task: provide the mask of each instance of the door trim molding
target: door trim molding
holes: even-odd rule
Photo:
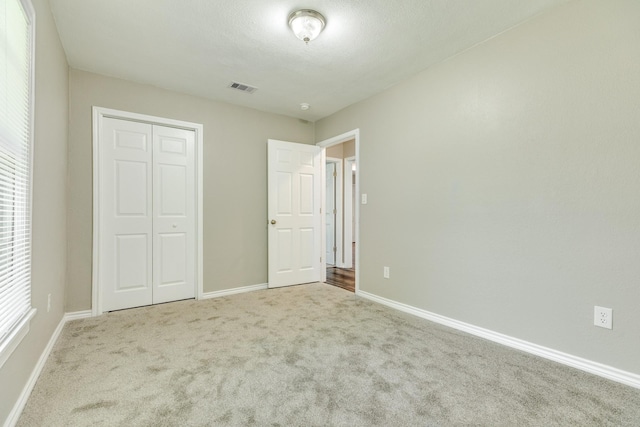
[[[353,268],[354,264],[354,261],[352,253],[352,246],[354,239],[354,231],[353,222],[356,202],[355,204],[353,198],[354,194],[352,174],[353,175],[352,165],[357,165],[355,156],[351,156],[344,159],[343,179],[343,206],[344,224],[343,229],[344,251],[343,255],[344,263],[343,268]]]
[[[92,263],[92,305],[91,312],[93,317],[102,314],[101,290],[99,286],[99,260],[100,236],[99,232],[101,219],[100,214],[100,204],[98,194],[100,186],[100,162],[98,144],[103,118],[113,118],[146,123],[189,130],[195,132],[196,178],[196,278],[196,299],[201,299],[204,293],[203,288],[203,157],[203,124],[140,114],[131,112],[92,106],[92,137],[93,159],[93,233],[92,238],[93,242]]]
[[[360,225],[360,203],[358,203],[360,191],[360,135],[359,128],[358,128],[316,143],[316,145],[322,148],[322,161],[325,162],[326,153],[326,148],[331,146],[340,144],[351,140],[355,140],[355,158],[357,166],[356,171],[356,197],[355,216],[355,229],[354,231],[356,239],[356,251],[354,263],[355,267],[355,292],[359,292],[360,280],[360,270],[359,266],[360,254],[360,238],[359,233]],[[324,256],[321,265],[321,281],[326,283],[326,261]],[[322,201],[326,198],[323,190],[322,195]],[[323,240],[325,239],[323,234]]]

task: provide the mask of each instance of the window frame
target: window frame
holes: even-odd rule
[[[29,106],[28,110],[29,118],[28,122],[29,130],[29,156],[28,163],[29,167],[28,176],[29,181],[28,186],[28,212],[27,216],[29,225],[27,236],[30,246],[32,242],[32,217],[33,195],[33,173],[35,117],[35,61],[36,39],[36,14],[31,0],[14,0],[19,2],[28,21],[30,37],[30,56],[29,84]],[[30,323],[37,311],[33,306],[31,298],[32,294],[31,283],[31,272],[29,273],[30,299],[30,309],[0,342],[0,368],[2,368],[11,355],[17,348],[21,342],[28,333],[30,329]]]

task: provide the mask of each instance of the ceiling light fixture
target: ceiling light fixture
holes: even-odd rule
[[[323,29],[325,25],[325,19],[321,14],[316,11],[308,9],[303,9],[294,12],[289,15],[288,24],[297,38],[308,44],[308,42],[315,39]]]

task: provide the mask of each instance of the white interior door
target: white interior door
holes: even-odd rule
[[[195,190],[195,136],[194,131],[154,125],[153,130],[154,153],[153,158],[154,193],[153,212],[154,216],[153,227],[153,304],[195,297],[195,264],[196,254],[195,231],[196,227],[195,220],[196,199]]]
[[[321,184],[322,168],[321,149],[316,146],[273,140],[268,140],[268,247],[269,251],[268,270],[269,288],[319,281],[321,261]]]
[[[195,297],[196,275],[195,211],[196,207],[195,184],[195,135],[193,131],[105,117],[100,128],[99,142],[100,176],[99,198],[100,214],[100,236],[98,278],[103,310],[109,311]]]
[[[327,162],[325,175],[326,181],[326,202],[325,206],[326,240],[326,263],[330,265],[335,265],[336,261],[336,230],[335,226],[336,222],[336,202],[335,198],[336,194],[335,188],[336,180],[336,164],[332,162]]]
[[[152,232],[153,226],[152,203],[152,128],[151,124],[104,118],[100,132],[101,186],[100,190],[101,240],[99,270],[99,276],[103,297],[103,307],[107,311],[152,304]]]

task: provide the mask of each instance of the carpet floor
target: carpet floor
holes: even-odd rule
[[[27,403],[18,426],[438,426],[463,425],[512,426],[640,426],[640,391],[375,304],[344,290],[324,284],[313,284],[241,294],[202,301],[190,300],[111,313],[66,324]]]

